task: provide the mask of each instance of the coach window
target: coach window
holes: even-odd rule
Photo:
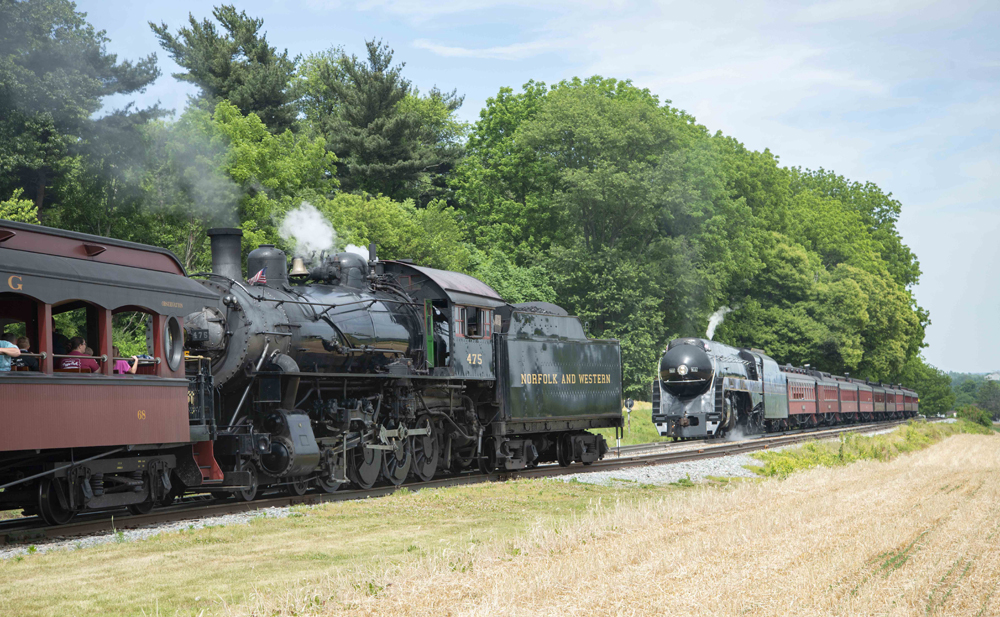
[[[12,361],[11,372],[37,372],[45,365],[40,355],[41,347],[38,334],[39,312],[45,305],[28,296],[19,293],[5,292],[0,294],[0,333],[12,339],[12,343],[28,346],[22,352],[21,357]]]
[[[122,307],[114,312],[112,319],[113,327],[113,346],[118,352],[115,356],[115,361],[125,361],[131,363],[134,355],[139,358],[139,365],[135,374],[155,375],[156,371],[153,349],[152,314],[146,310],[136,307]]]
[[[75,336],[86,340],[87,350],[85,355],[96,361],[103,371],[104,364],[100,357],[112,355],[112,351],[102,336],[109,328],[110,324],[101,321],[108,318],[110,312],[93,304],[80,300],[69,300],[52,306],[53,324],[52,345],[55,371],[61,372],[61,361],[69,356],[71,351],[70,342]]]

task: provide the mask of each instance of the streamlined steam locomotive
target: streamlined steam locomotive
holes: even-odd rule
[[[735,348],[718,342],[695,338],[682,338],[671,341],[659,362],[659,378],[652,385],[652,421],[661,435],[681,439],[723,437],[734,432],[750,434],[813,426],[879,421],[917,416],[919,400],[916,392],[898,385],[875,383],[787,365],[781,366],[760,350]]]
[[[300,494],[311,488],[331,492],[349,483],[365,489],[380,481],[396,484],[469,468],[515,470],[548,461],[590,463],[603,457],[608,445],[593,429],[621,427],[622,384],[618,341],[588,339],[579,320],[553,303],[508,304],[488,285],[467,275],[377,258],[373,245],[368,258],[352,253],[325,254],[309,270],[296,258],[290,271],[284,252],[262,245],[248,255],[246,277],[241,266],[241,230],[211,229],[213,272],[188,276],[174,255],[156,247],[0,220],[0,326],[26,336],[31,346],[20,354],[35,361],[0,375],[0,509],[21,508],[54,524],[66,523],[79,511],[124,507],[141,514],[186,492],[210,492],[221,498],[253,499],[265,489]],[[115,372],[113,316],[136,312],[147,324],[148,354],[132,372]],[[69,358],[58,323],[68,313],[91,349],[94,371]]]

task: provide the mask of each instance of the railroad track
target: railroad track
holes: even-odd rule
[[[130,515],[123,510],[116,514],[100,512],[78,516],[75,523],[54,527],[42,526],[38,516],[0,521],[0,540],[7,544],[19,544],[61,539],[142,527],[150,525],[296,505],[308,505],[387,496],[404,487],[411,491],[494,481],[505,481],[523,478],[539,478],[707,459],[785,446],[812,440],[836,437],[844,433],[885,429],[904,424],[907,420],[890,422],[758,436],[740,441],[667,442],[623,447],[620,452],[614,448],[605,459],[586,465],[563,467],[553,464],[526,469],[488,474],[469,473],[423,482],[405,483],[399,487],[385,486],[364,490],[344,490],[331,493],[311,493],[301,496],[264,497],[251,502],[219,501],[203,497],[194,497],[176,505],[158,509],[146,515]],[[640,448],[645,448],[644,453],[621,455]]]
[[[906,422],[906,420],[887,422],[875,422],[836,427],[820,427],[805,429],[796,429],[750,436],[739,439],[722,440],[716,439],[677,441],[666,441],[609,448],[609,455],[634,455],[644,452],[654,452],[678,448],[699,448],[706,444],[736,443],[783,436],[800,435],[808,434],[817,439],[823,439],[823,433],[830,433],[833,437],[843,433],[845,428],[849,431],[866,431],[889,427],[893,427]]]

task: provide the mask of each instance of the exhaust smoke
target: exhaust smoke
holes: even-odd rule
[[[717,327],[724,321],[725,315],[733,311],[731,308],[724,306],[714,312],[710,317],[708,327],[706,333],[706,337],[708,340],[712,340]]]

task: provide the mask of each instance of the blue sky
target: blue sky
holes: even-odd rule
[[[530,79],[552,83],[564,78],[597,74],[631,80],[694,115],[701,124],[736,137],[753,149],[769,148],[787,165],[830,169],[855,180],[871,180],[903,202],[899,229],[919,258],[923,272],[915,297],[931,314],[925,357],[944,370],[983,371],[1000,368],[993,351],[1000,347],[1000,51],[1000,2],[909,0],[836,0],[824,2],[737,0],[694,2],[439,0],[369,0],[360,3],[334,0],[237,1],[237,7],[263,19],[270,42],[295,56],[340,45],[351,53],[362,53],[365,39],[382,38],[395,49],[397,60],[408,63],[404,74],[423,90],[435,86],[465,94],[464,119],[474,121],[487,98],[504,86],[518,87]],[[177,67],[159,47],[146,22],[165,22],[175,31],[192,12],[199,19],[209,16],[212,3],[189,0],[149,3],[97,0],[78,2],[93,24],[111,37],[108,50],[130,60],[156,51],[164,75],[137,100],[180,110],[193,88],[171,78]]]

